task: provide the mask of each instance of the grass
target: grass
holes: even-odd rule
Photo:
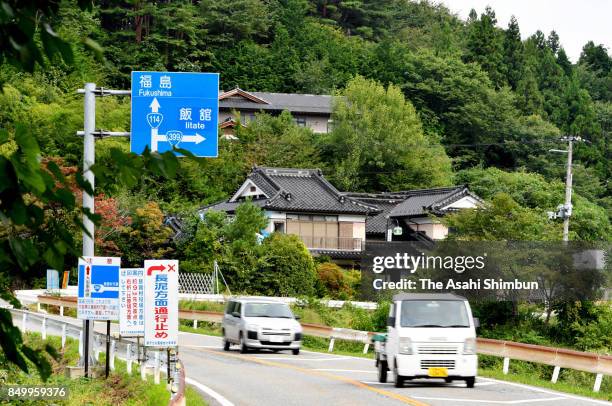
[[[53,372],[47,382],[43,382],[36,372],[25,374],[13,366],[7,366],[5,384],[59,386],[67,386],[69,394],[68,399],[62,400],[54,400],[54,404],[69,406],[94,405],[107,406],[115,405],[130,406],[167,406],[169,399],[169,394],[165,382],[155,385],[151,376],[146,382],[141,380],[138,365],[133,365],[134,369],[132,376],[126,373],[126,363],[116,358],[114,370],[107,379],[102,378],[88,379],[84,378],[70,379],[65,376],[65,370],[68,365],[76,365],[78,358],[78,344],[77,340],[67,339],[65,350],[60,350],[60,337],[50,337],[43,341],[38,333],[25,333],[24,338],[27,343],[34,348],[41,349],[48,343],[57,350],[59,357],[55,360],[49,357]],[[187,406],[206,406],[205,402],[196,390],[188,387],[186,394]],[[35,405],[47,405],[49,401],[28,401],[22,404]],[[104,357],[101,353],[101,364],[104,365]]]
[[[554,367],[546,365],[523,361],[511,360],[508,374],[504,375],[502,371],[503,358],[483,355],[479,355],[479,375],[506,381],[521,383],[592,398],[602,399],[608,401],[612,401],[612,377],[604,375],[601,387],[600,392],[596,393],[592,391],[593,386],[595,379],[595,374],[568,369],[561,369],[557,383],[550,382]]]

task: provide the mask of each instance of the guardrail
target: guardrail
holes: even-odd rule
[[[503,358],[503,373],[508,375],[510,360],[512,359],[549,365],[554,367],[551,382],[556,383],[561,368],[572,369],[596,374],[593,392],[599,392],[604,375],[612,375],[612,356],[530,344],[483,338],[477,338],[477,353],[485,355],[489,355]],[[331,327],[322,325],[307,323],[301,323],[304,334],[331,339],[328,351],[333,352],[335,340],[338,339],[364,343],[363,354],[367,353],[372,337],[378,333]],[[221,323],[224,313],[210,311],[192,310],[179,310],[179,319],[193,320],[196,328],[198,321]],[[38,296],[39,303],[48,304],[59,306],[76,307],[76,298],[44,296]]]
[[[164,359],[165,351],[154,351],[153,356],[145,350],[138,347],[138,343],[128,339],[114,336],[111,341],[108,357],[110,370],[115,371],[115,359],[119,358],[126,362],[126,370],[128,374],[132,374],[132,364],[136,363],[140,365],[141,380],[146,381],[148,372],[153,372],[154,383],[159,384],[161,371],[166,371],[169,359]],[[78,340],[79,356],[83,357],[83,341],[82,324],[75,325],[67,321],[55,318],[51,315],[43,314],[20,309],[6,308],[17,322],[15,324],[23,333],[31,329],[33,323],[38,326],[43,340],[49,335],[61,336],[61,348],[64,348],[68,337]],[[176,366],[172,379],[171,392],[170,406],[185,406],[185,371],[181,361],[177,359]],[[98,360],[101,353],[106,351],[106,334],[94,331],[93,350],[93,357]],[[68,307],[76,307],[76,298],[58,298],[46,296],[42,296],[38,299],[42,304],[61,305]]]

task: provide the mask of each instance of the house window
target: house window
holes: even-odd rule
[[[295,122],[298,126],[303,127],[307,126],[306,125],[306,119],[302,117],[297,117],[299,118],[295,118]]]
[[[276,232],[281,233],[285,233],[285,223],[283,222],[274,222],[273,225],[273,231]]]
[[[254,192],[252,193],[256,192],[257,189],[256,186],[250,186],[250,192]]]

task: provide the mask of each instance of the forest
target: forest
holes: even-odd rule
[[[608,241],[612,238],[611,149],[609,137],[612,124],[612,59],[604,45],[586,42],[578,61],[571,62],[564,51],[563,40],[554,32],[521,33],[517,18],[500,29],[493,9],[473,10],[465,22],[443,6],[427,1],[389,0],[273,0],[127,1],[103,0],[85,8],[81,2],[56,1],[56,12],[47,16],[50,25],[69,48],[69,61],[61,47],[21,70],[7,53],[0,69],[0,127],[7,129],[6,141],[19,137],[14,123],[24,123],[22,130],[36,139],[45,165],[50,164],[65,176],[77,198],[83,139],[75,135],[83,126],[82,96],[75,91],[89,81],[101,87],[127,90],[132,70],[204,71],[220,73],[222,91],[238,87],[245,90],[339,95],[333,112],[334,129],[328,134],[316,134],[295,124],[288,113],[275,117],[264,115],[238,131],[239,141],[221,140],[218,159],[181,159],[158,171],[112,172],[128,160],[129,140],[113,138],[98,140],[96,162],[100,170],[96,190],[100,226],[96,232],[97,254],[121,256],[134,266],[145,256],[158,257],[172,252],[192,271],[210,270],[209,260],[244,251],[241,231],[229,229],[214,218],[207,223],[197,222],[196,208],[227,198],[239,185],[253,165],[319,168],[338,189],[349,191],[392,191],[466,183],[489,204],[480,214],[456,214],[446,220],[461,240],[561,240],[561,222],[548,219],[547,214],[563,202],[566,156],[548,151],[566,147],[561,135],[581,136],[574,149],[574,211],[570,228],[570,240]],[[113,131],[129,131],[130,98],[98,98],[96,127]],[[170,240],[172,233],[163,221],[169,215],[182,219],[187,237],[179,241]],[[68,219],[78,211],[77,204],[70,210],[48,212],[58,219]],[[245,227],[260,224],[259,214],[245,210]],[[47,45],[44,29],[34,35],[31,43]],[[78,253],[80,229],[68,226]],[[0,147],[6,157],[16,149],[9,141]],[[41,261],[24,280],[43,273]],[[2,232],[10,236],[17,231],[4,227]],[[73,265],[77,257],[68,255],[67,265]]]

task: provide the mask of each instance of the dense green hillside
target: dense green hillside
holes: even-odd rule
[[[320,167],[340,189],[359,191],[395,190],[469,182],[496,209],[523,217],[525,229],[516,221],[507,233],[490,234],[503,239],[527,238],[552,240],[560,238],[560,224],[546,219],[546,212],[563,201],[564,156],[547,152],[551,148],[563,148],[559,135],[578,134],[589,141],[575,146],[574,211],[571,239],[611,240],[612,203],[610,130],[612,126],[611,59],[605,46],[587,43],[577,64],[569,62],[558,34],[537,32],[522,42],[518,20],[513,19],[505,30],[497,27],[494,9],[478,10],[464,22],[443,6],[405,0],[273,0],[125,1],[105,0],[84,11],[71,1],[63,1],[52,23],[59,36],[69,41],[74,52],[74,64],[65,63],[57,55],[29,74],[3,63],[1,68],[0,125],[12,131],[14,122],[26,123],[41,145],[41,152],[71,175],[80,164],[82,141],[73,134],[82,127],[82,97],[75,92],[86,80],[110,88],[128,88],[131,70],[220,71],[223,90],[237,86],[252,91],[343,94],[345,98],[335,108],[333,133],[318,136],[293,124],[291,116],[264,117],[239,131],[240,142],[221,141],[220,158],[197,163],[181,160],[177,178],[162,182],[156,174],[143,175],[128,187],[101,180],[97,191],[113,196],[98,199],[111,213],[102,219],[99,249],[136,258],[143,253],[134,241],[135,232],[145,239],[149,221],[161,230],[162,213],[184,214],[201,205],[223,199],[235,189],[253,164],[295,167]],[[126,131],[129,127],[129,100],[118,98],[98,99],[97,128]],[[127,152],[126,140],[106,139],[97,142],[97,161],[102,167],[116,164],[115,147]],[[474,230],[473,218],[452,218],[458,230]],[[11,146],[4,145],[1,153],[10,154]]]

